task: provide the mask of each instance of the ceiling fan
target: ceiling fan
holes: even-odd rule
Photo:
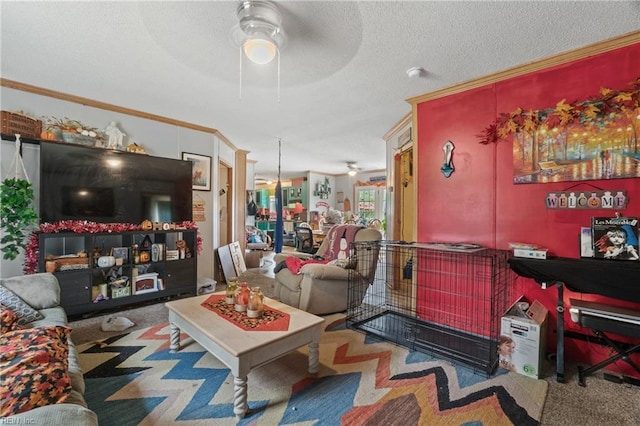
[[[348,174],[350,176],[355,176],[360,169],[357,165],[357,163],[353,161],[349,161],[347,162]]]

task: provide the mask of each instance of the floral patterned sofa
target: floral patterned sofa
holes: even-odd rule
[[[85,385],[82,371],[78,363],[78,354],[74,345],[69,338],[71,330],[68,326],[65,310],[59,306],[60,296],[60,287],[54,275],[47,273],[0,279],[0,402],[0,424],[62,425],[98,425],[96,413],[87,408],[84,398]]]

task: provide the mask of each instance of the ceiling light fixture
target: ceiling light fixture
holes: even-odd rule
[[[243,44],[243,50],[246,56],[253,62],[261,65],[268,64],[275,56],[277,52],[277,48],[273,42],[265,38],[257,38],[249,39]]]
[[[347,168],[349,169],[348,174],[350,176],[355,176],[359,170],[359,168],[355,162],[349,161],[351,162],[347,162]]]
[[[240,49],[240,99],[242,91],[242,59],[243,53],[248,59],[256,64],[265,65],[269,63],[277,56],[278,60],[278,101],[279,99],[280,77],[280,51],[285,47],[287,39],[282,26],[282,14],[274,3],[264,0],[246,0],[239,3],[237,10],[237,15],[239,22],[232,30],[231,35],[232,42]]]

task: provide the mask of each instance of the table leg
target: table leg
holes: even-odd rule
[[[174,353],[180,350],[180,330],[176,324],[170,323],[170,353]]]
[[[557,383],[564,383],[564,313],[565,309],[563,299],[563,282],[556,282],[558,296],[556,309],[557,313],[557,344],[556,363]]]
[[[234,377],[234,413],[238,420],[243,419],[248,410],[247,399],[247,376],[242,377]]]
[[[309,373],[313,375],[318,373],[319,369],[319,343],[315,342],[309,343],[309,351],[308,355],[309,361]]]

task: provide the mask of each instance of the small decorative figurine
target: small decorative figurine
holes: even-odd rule
[[[190,257],[189,250],[188,248],[185,240],[180,240],[176,241],[176,249],[178,250],[180,259],[184,259]]]
[[[136,153],[146,154],[146,152],[145,148],[135,143],[130,143],[127,147],[127,149],[125,149],[129,152]]]
[[[105,129],[104,131],[108,138],[108,140],[106,148],[122,150],[123,148],[123,139],[125,135],[117,126],[115,122],[112,121]]]

